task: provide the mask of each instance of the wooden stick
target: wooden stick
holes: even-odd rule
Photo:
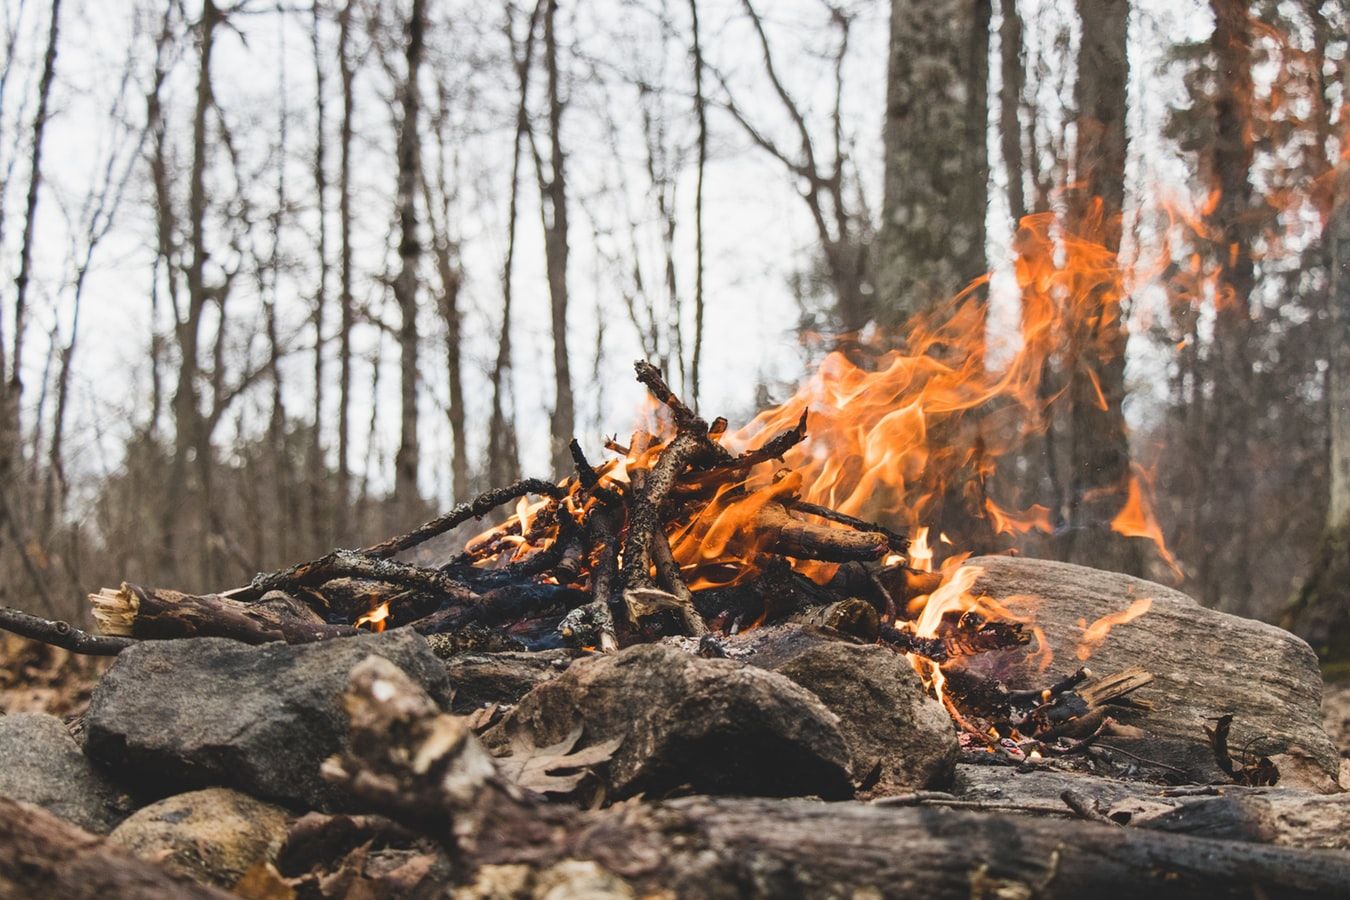
[[[560,500],[566,493],[565,488],[546,480],[537,478],[526,478],[505,487],[493,489],[485,492],[471,502],[458,505],[448,512],[419,526],[411,531],[376,544],[359,551],[361,555],[382,559],[391,557],[446,532],[471,518],[479,518],[502,504],[529,494],[536,494]]]
[[[271,642],[305,643],[357,634],[353,626],[328,624],[308,606],[282,592],[271,592],[258,601],[246,602],[219,595],[193,595],[123,583],[119,589],[105,589],[89,596],[95,616],[104,632],[122,637],[152,638],[225,637],[252,644]]]
[[[889,550],[890,542],[886,534],[827,527],[803,521],[789,515],[785,506],[775,501],[765,504],[756,514],[752,528],[767,542],[766,550],[786,556],[835,562],[862,561],[879,559]]]
[[[116,655],[137,641],[128,637],[91,634],[76,628],[65,621],[54,621],[41,618],[13,608],[0,606],[0,628],[7,631],[79,654],[102,656]]]

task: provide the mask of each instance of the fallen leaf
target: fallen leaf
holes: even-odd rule
[[[622,738],[616,738],[573,751],[582,734],[582,726],[578,726],[562,740],[543,748],[538,747],[525,735],[512,736],[509,755],[496,759],[499,769],[505,778],[524,788],[541,793],[568,793],[575,790],[593,767],[609,760],[622,742]]]

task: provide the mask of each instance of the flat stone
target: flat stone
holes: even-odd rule
[[[92,766],[64,724],[53,716],[35,712],[0,716],[0,795],[39,806],[67,821],[93,833],[106,834],[133,810],[131,799],[111,781]]]
[[[178,795],[159,801],[136,812],[111,833],[109,841],[144,859],[203,883],[231,889],[254,864],[275,861],[286,836],[291,817],[285,810],[230,789],[212,788]]]
[[[1108,614],[1122,612],[1137,600],[1152,599],[1150,610],[1132,621],[1114,626],[1084,664],[1099,676],[1137,665],[1155,675],[1155,680],[1131,696],[1152,702],[1150,710],[1122,708],[1112,717],[1143,730],[1142,737],[1112,737],[1101,742],[1135,755],[1142,770],[1151,777],[1198,783],[1229,781],[1217,764],[1202,726],[1227,713],[1234,716],[1229,744],[1233,754],[1269,755],[1281,771],[1280,784],[1325,792],[1337,790],[1338,753],[1323,728],[1321,708],[1322,683],[1316,656],[1303,640],[1276,626],[1208,609],[1176,590],[1137,578],[1059,562],[1007,557],[981,557],[965,563],[984,570],[974,587],[1020,614],[1034,618],[1054,656],[1048,671],[1039,671],[1025,654],[1014,652],[986,653],[973,658],[972,667],[998,676],[1015,688],[1040,687],[1083,664],[1076,654],[1086,626]]]
[[[951,779],[960,749],[950,716],[938,701],[929,695],[907,658],[879,645],[851,643],[812,626],[786,625],[755,629],[743,641],[755,651],[743,659],[749,664],[782,674],[814,694],[840,718],[840,730],[849,747],[854,775],[866,796],[880,796],[918,789],[944,787]]]
[[[233,787],[257,797],[314,809],[340,805],[345,797],[319,777],[320,763],[344,744],[349,723],[339,704],[350,670],[370,653],[386,658],[401,668],[443,706],[448,706],[452,691],[443,663],[432,654],[421,636],[406,628],[303,645],[270,644],[255,646],[218,638],[142,642],[122,652],[96,689],[87,715],[85,753],[118,778],[158,795],[215,785]]]
[[[578,725],[584,729],[579,747],[619,737],[623,741],[600,773],[612,799],[643,793],[653,797],[680,792],[772,796],[816,795],[833,799],[851,796],[849,752],[837,717],[816,696],[784,676],[728,659],[703,659],[666,645],[644,645],[575,661],[563,675],[533,689],[507,717],[484,736],[489,746],[502,751],[514,736],[542,748],[563,741]]]

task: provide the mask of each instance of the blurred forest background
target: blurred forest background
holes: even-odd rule
[[[741,421],[786,396],[832,347],[903,348],[908,326],[971,284],[994,370],[1002,348],[1040,339],[1032,312],[1045,284],[1027,260],[1067,271],[1086,232],[1100,252],[1084,264],[1127,272],[1115,294],[1092,281],[1044,364],[1045,420],[989,477],[1010,505],[1045,507],[1021,549],[1177,582],[1207,605],[1294,625],[1328,655],[1350,651],[1350,214],[1346,202],[1349,5],[1338,0],[529,0],[3,0],[0,34],[0,603],[83,621],[85,592],[123,579],[201,591],[243,583],[254,573],[396,532],[490,485],[571,468],[565,444],[575,433],[597,456],[604,433],[624,433],[640,406],[629,363],[648,357],[709,414]],[[1119,538],[1108,526],[1151,485],[1151,504],[1174,564],[1148,540]]]

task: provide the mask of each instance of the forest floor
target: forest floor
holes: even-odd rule
[[[80,656],[63,650],[8,634],[0,633],[0,714],[28,712],[45,712],[69,721],[82,714],[88,705],[93,688],[112,660],[105,658]],[[1324,689],[1323,714],[1326,731],[1341,752],[1343,769],[1350,769],[1350,678],[1327,682]]]
[[[82,713],[88,705],[94,685],[111,663],[111,659],[76,655],[60,649],[5,633],[0,633],[0,714],[43,712],[69,720]]]

